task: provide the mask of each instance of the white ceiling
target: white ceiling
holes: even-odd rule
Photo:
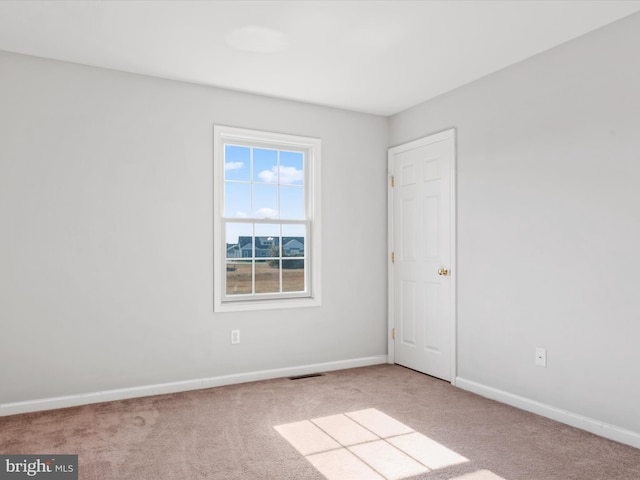
[[[376,114],[391,115],[640,10],[640,1],[522,0],[496,1],[266,1],[113,1],[4,1],[0,1],[0,50],[9,51],[255,93]]]

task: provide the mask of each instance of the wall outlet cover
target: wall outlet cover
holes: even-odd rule
[[[536,365],[544,367],[548,366],[547,365],[547,358],[546,349],[541,347],[536,347],[535,356],[535,361]]]

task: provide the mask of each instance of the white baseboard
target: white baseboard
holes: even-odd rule
[[[321,372],[325,372],[387,363],[387,354],[369,357],[284,368],[196,379],[174,382],[111,390],[9,403],[0,404],[0,416],[4,416],[25,413],[62,408],[132,398],[194,390],[234,384]]]
[[[613,425],[552,406],[471,381],[457,376],[455,385],[460,388],[477,394],[515,407],[530,412],[537,414],[609,439],[635,447],[640,449],[640,433],[635,432]]]

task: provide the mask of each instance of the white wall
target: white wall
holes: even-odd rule
[[[390,144],[395,145],[451,127],[457,127],[458,151],[458,375],[461,379],[636,432],[640,429],[640,139],[640,14],[628,18],[390,118]],[[548,369],[534,366],[535,346],[548,348]]]
[[[57,396],[375,356],[386,354],[386,174],[387,122],[384,118],[0,52],[0,404]],[[323,304],[321,308],[222,314],[213,314],[212,140],[214,123],[322,138],[323,242]],[[242,344],[230,345],[230,329],[240,328]]]

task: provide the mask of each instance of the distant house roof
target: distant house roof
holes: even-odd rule
[[[255,238],[256,248],[269,248],[273,245],[278,246],[280,241],[280,237],[274,236],[275,237],[265,236],[256,236]],[[252,238],[254,237],[248,236],[240,236],[238,239],[238,243],[241,249],[251,248]],[[304,248],[304,237],[282,237],[283,245],[287,245],[289,243],[293,241],[299,242],[300,246],[299,248]]]
[[[287,250],[294,249],[302,249],[304,248],[304,244],[299,240],[295,238],[294,238],[283,244],[283,249]]]

